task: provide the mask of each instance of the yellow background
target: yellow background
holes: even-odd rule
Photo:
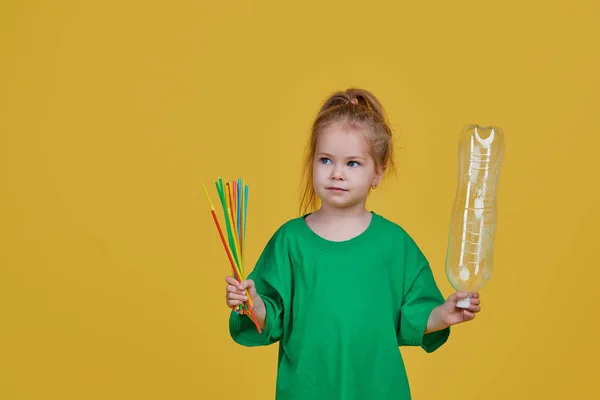
[[[356,85],[373,91],[386,107],[398,138],[398,173],[374,194],[369,206],[405,227],[424,250],[445,295],[452,293],[443,270],[448,226],[456,182],[456,142],[461,129],[468,122],[502,126],[507,144],[498,195],[498,222],[494,276],[481,292],[483,310],[474,322],[456,327],[448,344],[429,356],[415,347],[404,351],[415,399],[598,399],[598,241],[599,237],[598,148],[600,2],[594,1],[470,1],[448,2],[307,1],[297,2],[235,1],[71,1],[4,1],[0,6],[0,245],[0,399],[269,399],[274,393],[277,348],[245,349],[229,340],[223,280],[230,270],[200,188],[206,183],[215,201],[214,179],[243,177],[249,182],[248,261],[254,262],[274,229],[297,213],[301,157],[310,124],[322,100],[332,91]],[[351,293],[331,282],[331,290],[339,291],[341,304]]]

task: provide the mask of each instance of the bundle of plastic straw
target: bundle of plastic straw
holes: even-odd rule
[[[225,237],[206,187],[202,185],[211,209],[212,216],[231,265],[234,276],[239,283],[245,280],[244,266],[245,258],[246,236],[246,221],[248,201],[248,186],[240,177],[237,181],[225,182],[219,177],[215,184],[219,197],[223,211],[227,237]],[[252,301],[247,290],[246,291],[247,301],[235,308],[236,313],[248,314],[254,323],[258,331],[262,332],[254,314]]]

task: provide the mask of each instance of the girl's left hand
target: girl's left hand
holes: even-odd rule
[[[479,297],[479,293],[472,293],[471,296],[469,308],[458,308],[457,303],[459,300],[467,298],[470,293],[458,292],[451,295],[444,303],[433,310],[428,321],[426,332],[432,332],[437,330],[444,329],[449,326],[473,320],[478,312],[480,312],[481,308],[480,306],[481,302]]]
[[[453,294],[447,299],[445,303],[440,306],[442,310],[443,322],[449,326],[473,320],[478,312],[481,311],[479,293],[472,293],[471,296],[469,308],[458,308],[457,303],[459,300],[467,298],[469,294],[462,292],[458,292]]]

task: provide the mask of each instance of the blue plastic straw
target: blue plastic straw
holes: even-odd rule
[[[239,240],[241,244],[242,239],[241,222],[241,195],[242,193],[241,180],[242,179],[238,178],[237,186],[237,203],[238,207],[237,212],[237,227],[239,239]]]

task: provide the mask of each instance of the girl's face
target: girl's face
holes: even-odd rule
[[[379,184],[382,174],[376,170],[374,161],[370,153],[364,134],[356,129],[342,127],[340,124],[332,124],[323,131],[317,140],[313,168],[313,183],[315,191],[321,200],[324,206],[331,206],[337,208],[345,208],[355,206],[364,207],[371,186]]]

